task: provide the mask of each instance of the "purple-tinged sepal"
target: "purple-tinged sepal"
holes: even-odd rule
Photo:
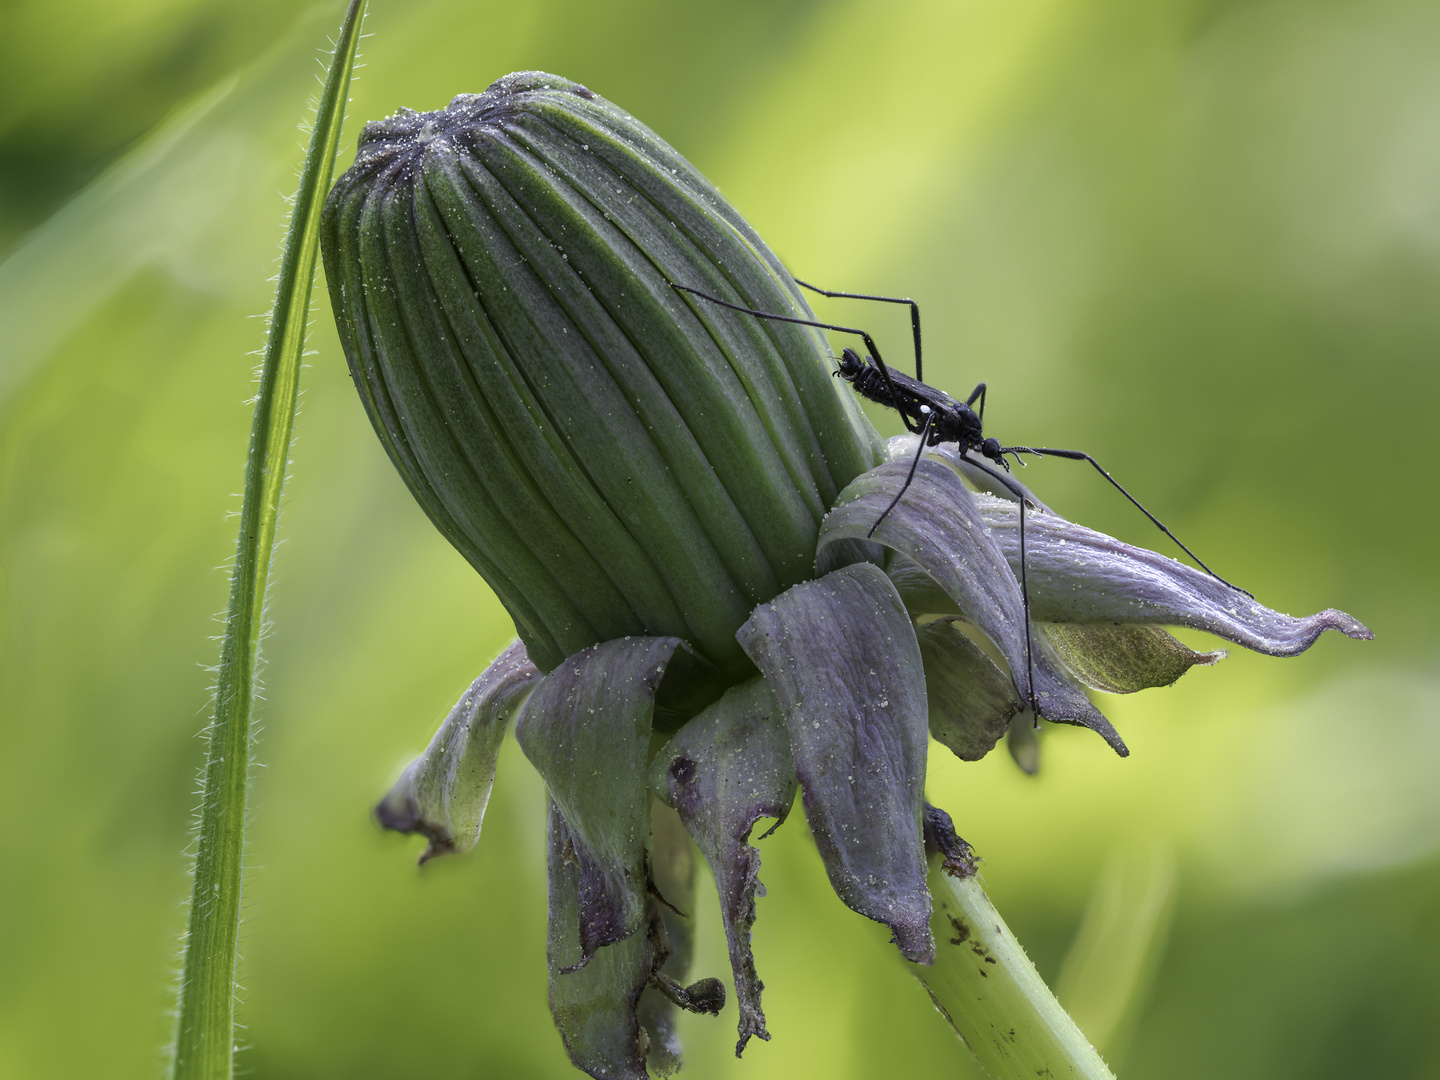
[[[1277,612],[1210,575],[1150,550],[1138,548],[1051,514],[1030,514],[1026,520],[1026,570],[1032,618],[1047,622],[1173,625],[1206,631],[1243,647],[1272,656],[1293,656],[1308,649],[1324,631],[1334,629],[1354,639],[1369,640],[1374,635],[1354,617],[1332,608],[1301,619]],[[1019,571],[1018,504],[995,497],[975,496],[983,518],[1015,571]]]
[[[656,695],[669,660],[683,644],[678,638],[625,638],[606,642],[577,652],[548,674],[532,695],[516,725],[517,742],[546,783],[567,827],[566,866],[575,869],[578,893],[578,951],[574,965],[585,966],[600,947],[623,941],[642,927],[648,891],[647,845],[650,823],[646,770]]]
[[[953,620],[941,618],[918,626],[917,634],[925,669],[931,735],[963,761],[977,761],[984,757],[1006,733],[1012,718],[1025,708],[1016,694],[1013,682]]]
[[[903,954],[915,962],[928,963],[934,952],[920,820],[927,748],[928,718],[923,665],[911,621],[890,578],[871,563],[857,563],[787,590],[770,603],[758,607],[736,637],[774,690],[785,720],[808,821],[836,893],[851,909],[889,926]]]
[[[404,833],[421,833],[430,842],[420,857],[421,864],[438,855],[468,851],[477,843],[494,780],[498,753],[511,715],[541,678],[518,639],[503,651],[470,686],[442,724],[425,752],[407,767],[401,777],[376,807],[376,817],[385,828]]]
[[[1033,704],[1040,715],[1055,722],[1084,726],[1098,733],[1122,757],[1129,752],[1111,724],[1026,631],[1024,599],[1020,587],[978,509],[977,500],[955,471],[938,461],[922,458],[905,496],[886,513],[910,470],[908,461],[889,461],[855,479],[845,490],[822,526],[816,568],[822,572],[833,563],[832,544],[837,540],[870,539],[898,552],[903,558],[900,571],[912,605],[920,595],[931,607],[942,593],[951,603],[944,613],[959,615],[988,637],[1007,664],[1021,700]],[[922,586],[915,580],[915,566],[929,577],[940,591]]]

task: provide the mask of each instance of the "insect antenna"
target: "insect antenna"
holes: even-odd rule
[[[1002,453],[1014,454],[1018,462],[1022,453],[1088,462],[1117,490],[1136,507],[1157,527],[1189,556],[1206,573],[1228,587],[1252,599],[1254,594],[1235,585],[1222,577],[1206,564],[1167,527],[1129,492],[1089,454],[1079,451],[1040,447],[1015,446],[1003,448]]]

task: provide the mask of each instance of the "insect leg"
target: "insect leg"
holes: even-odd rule
[[[791,316],[768,313],[726,301],[686,286],[671,282],[671,288],[688,293],[723,307],[762,319],[831,330],[860,336],[869,350],[892,398],[893,406],[900,415],[907,430],[914,432],[920,430],[900,407],[901,397],[887,366],[881,357],[878,347],[868,332],[858,328],[854,328]]]
[[[794,277],[795,282],[801,286],[828,298],[849,298],[909,305],[910,309],[915,362],[916,380],[923,382],[921,362],[921,342],[920,311],[917,303],[908,298],[900,298],[877,295],[826,290]]]
[[[986,396],[986,383],[982,382],[975,389],[966,401],[966,405],[973,407],[978,399],[979,403],[979,407],[977,411],[977,415],[983,426],[983,418]]]
[[[927,437],[935,417],[934,411],[928,406],[920,406],[926,418],[919,434],[919,445],[904,483],[887,507],[876,520],[867,534],[867,540],[875,531],[899,502],[911,484],[921,458],[926,448]]]
[[[1026,507],[1027,497],[1025,491],[1007,475],[990,468],[977,459],[966,454],[964,459],[998,481],[1015,495],[1019,502],[1020,585],[1022,592],[1022,607],[1025,636],[1026,662],[1027,669],[1025,693],[1028,699],[1027,703],[1038,724],[1039,714],[1035,698],[1033,668],[1033,652],[1028,591],[1026,547]]]
[[[1072,460],[1087,461],[1114,487],[1135,506],[1158,528],[1188,555],[1209,575],[1228,587],[1254,600],[1253,594],[1226,580],[1210,568],[1156,517],[1136,499],[1106,470],[1091,456],[1081,451],[1017,446],[1008,449],[1004,452],[1020,452],[1033,454],[1037,456],[1052,456]]]

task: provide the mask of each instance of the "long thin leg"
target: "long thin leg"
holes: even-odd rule
[[[671,288],[688,293],[720,306],[762,319],[830,330],[858,335],[863,339],[882,376],[897,408],[901,399],[899,390],[892,379],[891,374],[870,334],[862,329],[765,312],[723,300],[690,287],[671,282]],[[916,431],[905,413],[901,410],[901,417],[908,431]]]
[[[983,382],[976,386],[974,390],[966,401],[966,405],[973,407],[978,399],[979,403],[979,407],[977,411],[977,416],[983,426],[983,417],[985,406],[987,384]]]
[[[1038,724],[1039,714],[1034,691],[1033,656],[1028,589],[1026,545],[1026,495],[1023,489],[1006,475],[991,468],[967,453],[964,459],[997,480],[1019,498],[1020,583],[1022,592],[1022,608],[1025,637],[1026,659],[1026,687],[1027,703]]]
[[[1026,499],[1022,496],[1019,501],[1019,539],[1023,621],[1025,634],[1027,674],[1027,684],[1030,708],[1036,719],[1037,727],[1039,715],[1034,688],[1033,653],[1028,592],[1026,536]]]
[[[877,519],[867,534],[867,540],[875,531],[899,502],[911,484],[918,467],[918,463],[927,447],[927,438],[936,414],[928,406],[921,406],[921,411],[927,416],[919,434],[919,445],[913,459],[905,482],[887,507]]]
[[[1114,487],[1144,514],[1147,518],[1188,555],[1209,575],[1228,587],[1253,599],[1253,594],[1233,584],[1216,573],[1177,537],[1154,515],[1136,499],[1106,470],[1092,456],[1080,451],[1020,446],[1005,448],[1005,452],[1029,453],[1038,456],[1052,456],[1066,459],[1087,461]]]
[[[917,303],[910,299],[868,294],[826,290],[797,278],[793,279],[801,286],[828,298],[848,298],[908,305],[910,309],[915,362],[916,379],[923,382],[921,348],[920,310]]]

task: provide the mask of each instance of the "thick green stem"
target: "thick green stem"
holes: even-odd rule
[[[227,1080],[232,1076],[234,984],[241,892],[243,842],[253,702],[264,605],[297,399],[298,380],[317,254],[320,211],[330,183],[359,36],[364,0],[351,0],[320,100],[286,241],[259,384],[245,474],[241,520],[208,746],[172,1075],[177,1080]]]
[[[932,966],[910,965],[938,1008],[989,1074],[999,1080],[1042,1077],[1114,1080],[1113,1074],[1048,988],[984,892],[970,860],[955,861],[937,853],[930,858],[929,885],[934,905],[931,925],[936,939],[936,956]]]

